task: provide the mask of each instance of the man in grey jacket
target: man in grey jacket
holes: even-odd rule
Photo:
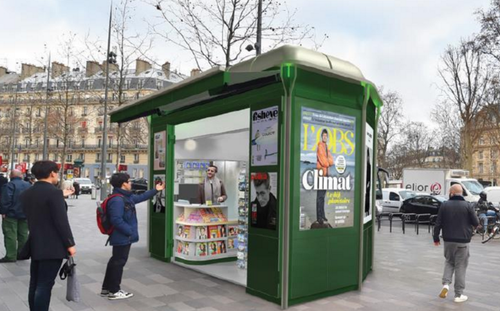
[[[441,205],[435,225],[433,237],[435,246],[440,246],[440,240],[439,236],[441,231],[444,242],[444,255],[446,259],[442,281],[443,287],[440,293],[439,297],[446,298],[452,281],[453,274],[455,274],[455,280],[454,287],[455,295],[454,302],[465,302],[469,298],[462,293],[465,288],[465,278],[469,255],[469,245],[472,235],[473,227],[479,226],[479,221],[473,207],[462,197],[463,189],[459,184],[455,184],[450,189],[450,199]]]

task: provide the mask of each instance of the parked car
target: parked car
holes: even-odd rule
[[[404,200],[415,196],[417,194],[413,191],[401,188],[382,188],[382,200],[377,200],[376,204],[380,207],[381,205],[382,212],[399,212],[402,204]]]
[[[73,181],[76,181],[80,186],[80,190],[81,194],[89,194],[91,193],[93,188],[95,188],[95,186],[91,181],[89,178],[74,178]]]
[[[400,210],[403,214],[404,213],[426,214],[427,213],[433,215],[437,215],[440,207],[442,203],[446,201],[446,198],[441,196],[421,195],[417,195],[417,196],[404,200]]]
[[[148,181],[144,178],[138,178],[136,179],[132,179],[131,182],[132,189],[131,190],[133,193],[138,194],[146,192],[148,189]]]

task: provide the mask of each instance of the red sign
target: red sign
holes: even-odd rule
[[[3,163],[3,159],[1,155],[0,156],[0,167]]]
[[[59,171],[61,168],[61,163],[56,163],[58,168]]]
[[[123,164],[119,164],[118,169],[119,172],[126,171],[128,170],[128,166]]]
[[[64,168],[64,170],[69,170],[73,169],[73,164],[65,163]]]
[[[27,166],[25,162],[24,162],[17,164],[15,167],[15,169],[21,171],[22,173],[26,173],[26,166]]]

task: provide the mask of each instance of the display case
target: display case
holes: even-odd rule
[[[175,257],[188,261],[211,261],[217,259],[233,258],[237,256],[236,248],[238,235],[238,221],[228,219],[228,206],[222,205],[202,205],[174,202],[175,234]]]
[[[236,246],[237,248],[237,264],[238,268],[243,269],[247,269],[247,260],[248,254],[247,250],[248,234],[248,204],[249,200],[248,175],[245,167],[240,172],[238,180],[239,181],[238,186],[238,199],[238,237]]]

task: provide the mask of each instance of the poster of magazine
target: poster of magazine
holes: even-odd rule
[[[165,213],[165,189],[163,189],[163,190],[159,192],[154,196],[152,200],[155,214],[156,213]],[[154,183],[151,187],[155,187],[157,183],[165,183],[165,175],[154,175]]]
[[[374,152],[373,154],[374,133],[373,128],[366,122],[366,137],[365,142],[366,146],[365,155],[366,159],[365,172],[366,179],[365,183],[364,192],[365,203],[364,210],[364,225],[372,219],[372,208],[373,186],[373,181],[374,179],[373,174]]]
[[[154,133],[154,151],[153,149],[154,155],[154,170],[164,170],[165,168],[166,143],[166,131],[162,131],[160,132]]]
[[[354,192],[355,170],[355,117],[332,112],[302,107],[300,174],[300,230],[352,227],[354,223]]]
[[[251,227],[276,230],[276,228],[278,217],[278,196],[277,189],[278,177],[276,172],[266,173],[268,172],[255,172],[251,174],[251,181],[252,179],[250,197]]]
[[[260,166],[277,165],[278,161],[278,120],[279,110],[277,105],[272,107],[260,110],[256,110],[252,112],[251,141],[251,161],[252,166]]]

